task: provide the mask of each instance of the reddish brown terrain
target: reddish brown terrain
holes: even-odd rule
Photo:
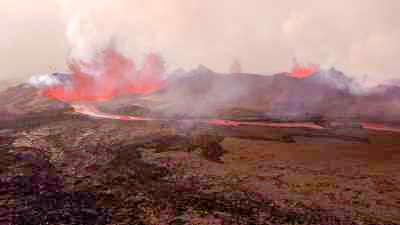
[[[350,90],[351,81],[339,73],[334,72],[335,87],[319,74],[299,80],[282,74],[269,77],[245,74],[216,74],[203,67],[168,81],[166,88],[147,96],[130,95],[117,97],[111,101],[99,103],[78,102],[83,106],[101,113],[102,118],[76,111],[76,103],[64,103],[38,96],[36,89],[21,85],[0,93],[0,224],[395,224],[400,224],[400,135],[397,131],[399,92],[397,87],[379,87],[383,90],[363,95],[354,95]],[[153,118],[153,121],[133,121],[126,116]],[[121,115],[123,120],[108,117],[103,115]]]

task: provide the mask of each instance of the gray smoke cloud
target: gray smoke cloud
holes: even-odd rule
[[[292,57],[296,57],[303,62],[317,63],[324,67],[334,66],[338,69],[360,79],[368,74],[368,82],[375,83],[384,79],[399,78],[400,65],[398,61],[400,55],[400,0],[355,0],[351,1],[305,0],[294,1],[256,0],[243,1],[235,0],[171,0],[167,1],[155,0],[90,0],[82,1],[74,0],[42,1],[26,0],[22,3],[11,0],[0,0],[1,21],[0,51],[0,80],[25,78],[32,74],[48,73],[57,70],[64,71],[67,57],[89,58],[99,49],[112,40],[116,40],[118,48],[126,55],[141,61],[146,53],[152,51],[161,54],[166,61],[169,71],[181,67],[187,69],[194,68],[201,63],[216,71],[227,72],[234,59],[239,59],[242,65],[243,72],[268,74],[290,70]]]

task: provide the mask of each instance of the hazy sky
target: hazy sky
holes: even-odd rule
[[[202,64],[221,72],[227,72],[234,59],[240,60],[244,72],[268,74],[290,70],[292,58],[297,57],[299,61],[319,64],[323,66],[334,66],[352,75],[359,76],[367,73],[377,79],[400,77],[400,0],[229,0],[59,0],[0,0],[0,50],[0,80],[11,78],[20,79],[35,74],[47,73],[58,70],[65,70],[65,62],[69,52],[76,57],[86,57],[92,52],[114,38],[119,48],[127,55],[142,60],[144,54],[149,51],[160,53],[171,70],[178,67],[189,68]]]

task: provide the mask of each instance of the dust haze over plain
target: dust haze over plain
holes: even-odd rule
[[[230,66],[235,59],[239,59],[244,72],[266,74],[290,71],[293,56],[305,63],[317,63],[324,67],[334,66],[347,74],[357,77],[368,75],[373,82],[385,79],[400,78],[400,1],[396,0],[379,1],[375,0],[332,1],[310,0],[293,1],[251,0],[247,1],[229,0],[171,0],[167,1],[155,0],[88,0],[83,2],[76,0],[25,0],[21,1],[7,0],[0,0],[0,27],[2,31],[0,38],[0,80],[3,86],[8,84],[4,80],[25,80],[32,75],[66,70],[66,60],[69,55],[86,58],[113,39],[124,54],[134,58],[139,65],[147,52],[156,52],[165,59],[168,71],[181,67],[190,69],[202,64],[219,72],[228,72]]]

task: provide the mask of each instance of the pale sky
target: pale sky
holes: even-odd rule
[[[13,79],[25,79],[32,75],[65,70],[65,62],[69,52],[76,57],[86,57],[91,52],[103,46],[113,37],[123,53],[140,61],[147,52],[155,52],[162,55],[171,71],[179,66],[188,69],[203,64],[219,72],[227,72],[232,62],[236,59],[240,60],[244,72],[268,74],[290,70],[292,58],[296,56],[300,62],[320,64],[323,68],[333,66],[353,76],[371,75],[375,79],[400,78],[400,0],[227,0],[51,0],[0,0],[0,66],[0,80]]]

